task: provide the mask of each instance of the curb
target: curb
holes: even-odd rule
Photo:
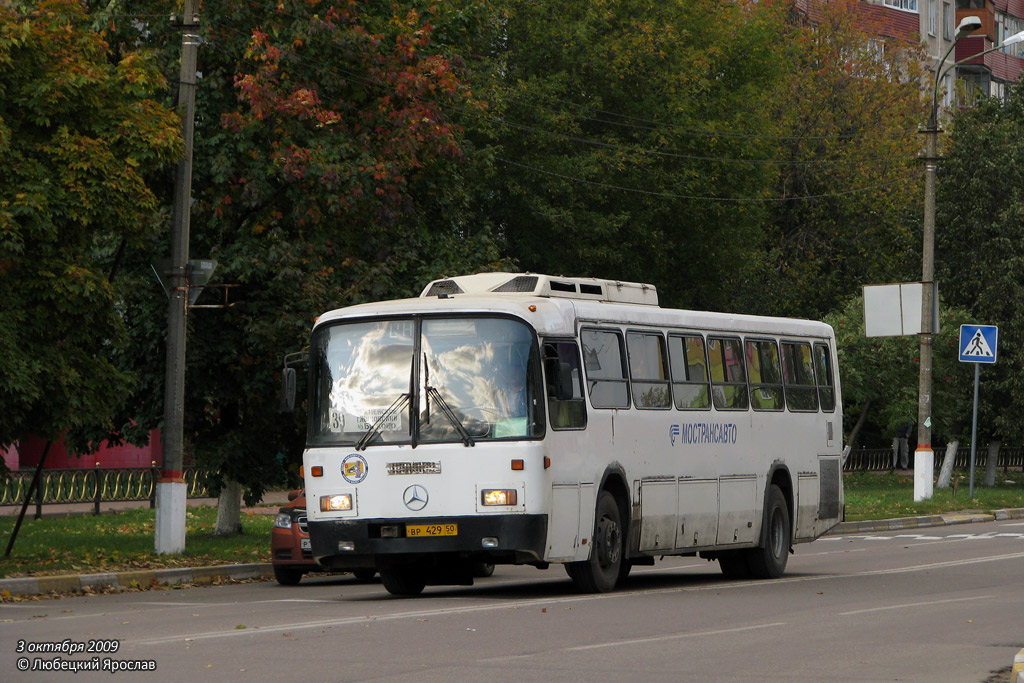
[[[1014,519],[1024,519],[1024,508],[1012,508],[982,513],[944,514],[859,522],[843,522],[829,531],[826,535],[837,535],[866,532],[889,531],[982,522],[999,521]]]
[[[159,585],[170,586],[189,584],[208,585],[220,580],[268,579],[273,577],[273,569],[270,562],[203,567],[158,569],[73,575],[64,575],[0,579],[0,597],[45,595],[51,593],[81,592],[87,589],[128,589]]]

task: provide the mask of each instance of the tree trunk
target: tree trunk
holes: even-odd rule
[[[948,443],[936,486],[938,488],[949,488],[951,483],[951,477],[959,445],[958,441],[955,440]]]
[[[226,480],[219,496],[215,535],[225,535],[242,533],[242,527],[240,519],[242,488],[238,482],[231,480]]]
[[[871,400],[868,400],[865,404],[860,416],[858,420],[850,434],[849,440],[843,452],[842,457],[841,467],[845,466],[846,460],[855,444],[858,435],[867,417],[869,408],[871,404]]]
[[[998,457],[1001,444],[1000,440],[993,440],[989,442],[988,453],[982,486],[991,487],[995,485],[996,474],[998,465]]]

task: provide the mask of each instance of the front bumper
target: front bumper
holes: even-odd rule
[[[432,555],[464,556],[481,559],[487,557],[512,561],[525,555],[538,562],[543,558],[546,545],[547,515],[500,515],[393,519],[308,521],[313,557],[326,566],[346,566],[377,567],[406,562]],[[458,535],[409,538],[405,535],[406,525],[458,525]],[[496,543],[487,547],[482,544],[484,538],[495,539]],[[351,544],[352,550],[338,550],[341,542]],[[398,537],[381,536],[396,529]]]

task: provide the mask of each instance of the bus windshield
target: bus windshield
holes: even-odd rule
[[[432,317],[344,322],[317,329],[312,341],[314,371],[309,442],[314,445],[355,444],[359,447],[401,443],[462,442],[468,446],[480,440],[539,438],[544,434],[540,364],[536,339],[528,326],[512,318],[469,316],[461,317]]]

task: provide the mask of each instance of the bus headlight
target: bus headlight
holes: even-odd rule
[[[353,507],[351,494],[346,493],[344,494],[339,494],[323,496],[320,497],[320,512],[337,511],[350,511]]]
[[[481,492],[482,496],[481,501],[484,506],[513,506],[517,505],[517,490],[513,489],[483,489]]]

